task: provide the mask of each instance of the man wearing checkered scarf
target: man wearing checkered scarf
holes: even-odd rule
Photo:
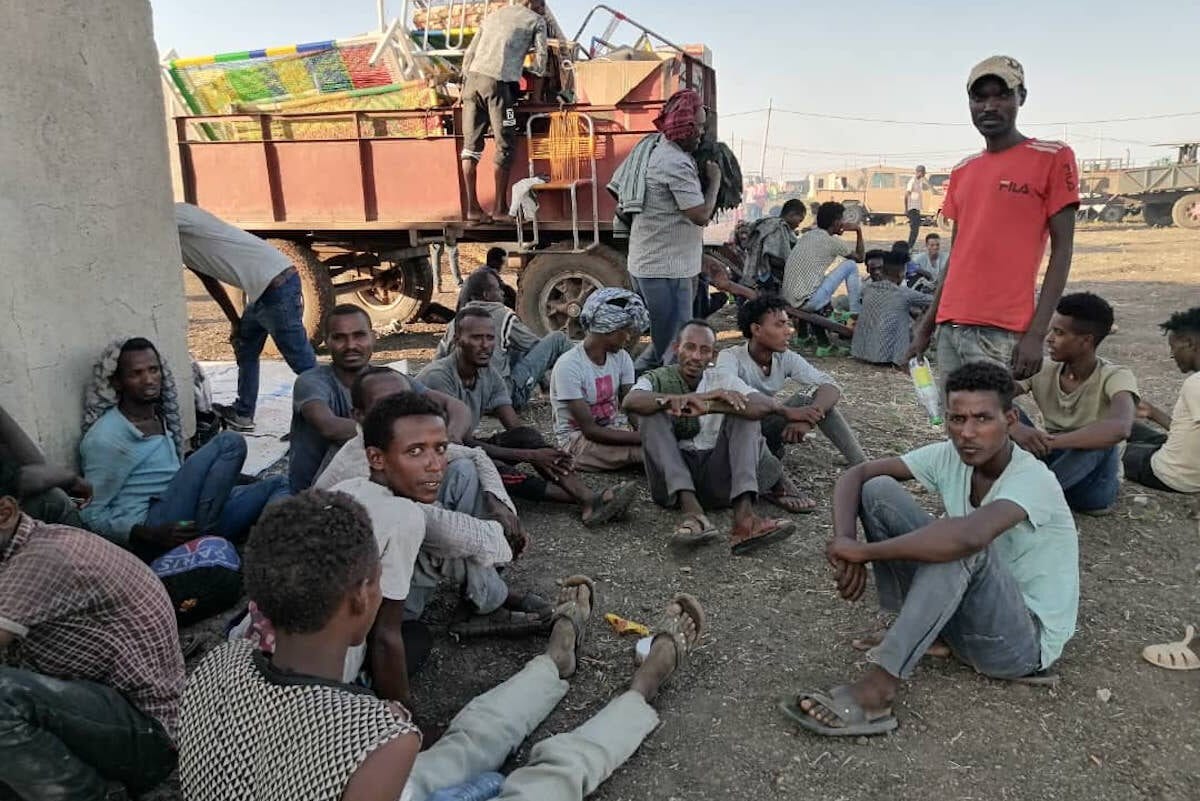
[[[625,346],[636,339],[649,327],[649,315],[641,296],[622,288],[603,288],[589,295],[580,316],[580,322],[586,333],[584,340],[561,357],[554,367],[551,383],[551,401],[554,413],[557,445],[572,455],[577,470],[609,471],[642,464],[641,441],[638,432],[630,429],[620,410],[621,401],[634,382],[633,362]]]

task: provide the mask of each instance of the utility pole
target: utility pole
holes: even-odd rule
[[[765,178],[765,170],[766,156],[769,138],[771,120],[773,109],[773,98],[771,98],[768,105],[766,121],[761,152],[759,176]]]
[[[780,166],[779,181],[781,185],[785,182],[785,166],[787,155],[787,151],[783,150],[781,157]]]

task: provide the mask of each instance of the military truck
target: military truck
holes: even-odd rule
[[[881,225],[888,224],[906,216],[905,190],[914,173],[913,168],[879,165],[871,167],[810,175],[807,199],[814,217],[817,208],[821,203],[831,201],[842,203],[846,208],[844,219],[847,223]],[[926,179],[930,188],[923,192],[923,214],[926,223],[932,224],[944,198],[944,192],[950,176],[950,170],[927,170]]]

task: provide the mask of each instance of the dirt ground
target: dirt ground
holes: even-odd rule
[[[837,599],[822,550],[831,531],[827,509],[797,519],[801,532],[785,543],[750,557],[733,558],[723,546],[687,553],[673,552],[664,542],[675,516],[653,505],[644,491],[628,521],[595,531],[585,530],[569,508],[523,506],[520,513],[534,539],[534,549],[506,573],[512,585],[551,596],[556,578],[584,572],[599,581],[600,609],[651,624],[665,599],[680,589],[696,594],[707,607],[709,629],[703,646],[656,702],[663,724],[593,797],[602,801],[700,801],[704,799],[852,799],[940,797],[946,799],[1110,801],[1200,799],[1200,675],[1154,669],[1138,657],[1144,644],[1178,639],[1187,623],[1200,623],[1200,530],[1183,498],[1125,486],[1116,513],[1106,519],[1079,518],[1082,586],[1078,631],[1057,668],[1063,683],[1052,691],[985,680],[957,663],[926,660],[898,703],[899,730],[890,736],[858,741],[827,741],[803,733],[776,710],[778,699],[803,688],[824,687],[859,674],[864,661],[847,643],[875,625],[873,594],[854,607]],[[1144,396],[1169,410],[1182,382],[1157,325],[1173,310],[1200,304],[1200,234],[1121,225],[1083,227],[1078,234],[1070,289],[1097,291],[1115,306],[1119,330],[1101,349],[1104,356],[1135,368]],[[451,601],[444,593],[434,610],[435,652],[414,686],[419,722],[439,731],[469,699],[508,677],[543,646],[542,640],[453,642],[444,632]],[[837,358],[817,361],[846,389],[842,407],[870,456],[896,454],[941,437],[922,418],[906,377]],[[530,742],[579,725],[623,689],[632,670],[632,644],[596,621],[572,690]],[[785,465],[813,494],[826,502],[844,461],[824,438],[790,450]],[[189,282],[190,342],[197,357],[231,359],[226,326],[197,283]],[[376,359],[409,358],[415,366],[428,360],[440,330],[419,326],[381,341]],[[868,238],[883,246],[907,232],[894,228],[868,228]],[[549,434],[551,424],[548,402],[535,402],[529,417]],[[717,315],[723,346],[739,341],[730,315]],[[517,766],[528,757],[528,742],[508,765]]]

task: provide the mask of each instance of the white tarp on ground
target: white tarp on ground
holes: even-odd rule
[[[260,383],[257,410],[255,416],[255,432],[245,434],[248,453],[242,472],[247,475],[256,476],[268,469],[286,455],[289,449],[288,443],[282,439],[290,430],[292,411],[292,393],[295,375],[283,360],[262,360],[260,364]],[[209,381],[214,402],[231,405],[236,400],[238,371],[235,362],[217,361],[199,362]],[[386,365],[400,372],[407,373],[407,359]]]

